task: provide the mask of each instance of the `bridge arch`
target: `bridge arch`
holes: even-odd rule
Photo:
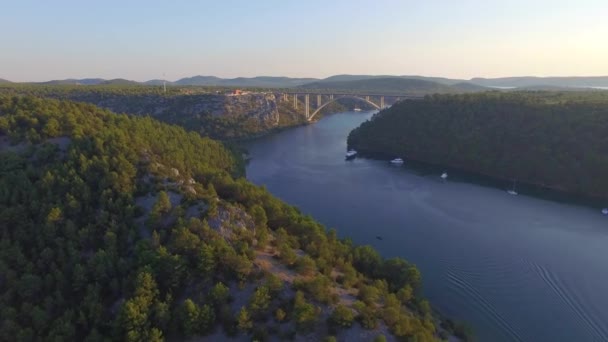
[[[315,115],[321,111],[324,107],[341,99],[346,98],[356,99],[367,103],[371,105],[375,108],[379,110],[383,108],[371,101],[361,97],[354,95],[341,95],[341,96],[333,98],[319,107],[308,117],[308,121],[311,121]]]

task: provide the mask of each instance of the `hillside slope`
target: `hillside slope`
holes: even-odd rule
[[[119,83],[83,87],[67,85],[0,85],[0,94],[15,95],[32,95],[90,103],[115,112],[143,116],[151,116],[162,121],[179,125],[202,135],[224,140],[241,139],[268,133],[278,129],[305,123],[304,105],[295,110],[289,102],[279,101],[273,93],[250,93],[236,96],[224,94],[221,88],[189,87],[168,87],[166,95],[161,87],[123,84]]]
[[[27,97],[0,97],[0,308],[0,340],[101,340],[144,341],[179,340],[211,334],[211,340],[225,339],[227,335],[241,335],[248,339],[265,340],[272,336],[287,340],[298,334],[317,341],[330,334],[345,339],[351,326],[363,328],[358,338],[371,340],[378,334],[420,341],[432,341],[447,336],[433,316],[428,303],[420,297],[420,275],[416,267],[400,259],[383,259],[371,247],[356,247],[293,208],[240,177],[236,159],[220,143],[147,118],[117,115],[88,104]]]

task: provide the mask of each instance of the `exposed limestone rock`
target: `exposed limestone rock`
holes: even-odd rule
[[[256,227],[252,217],[244,210],[238,207],[230,206],[227,204],[220,204],[218,206],[216,215],[208,218],[208,223],[211,228],[217,230],[221,236],[228,240],[232,240],[234,229],[245,229],[252,230]]]
[[[263,126],[270,128],[278,126],[278,113],[276,96],[272,93],[254,93],[239,95],[207,94],[200,94],[165,96],[154,94],[135,95],[111,93],[101,97],[95,94],[84,92],[73,92],[73,93],[51,96],[91,103],[118,113],[126,113],[138,115],[147,115],[169,117],[177,114],[194,117],[203,115],[222,116],[240,116],[257,118]]]

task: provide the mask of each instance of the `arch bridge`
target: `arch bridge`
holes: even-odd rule
[[[354,99],[366,103],[379,110],[387,107],[385,100],[385,98],[388,98],[391,105],[404,99],[414,99],[421,98],[421,96],[411,95],[400,95],[367,94],[345,93],[282,93],[282,101],[286,102],[292,99],[294,109],[298,109],[300,102],[300,97],[303,97],[304,111],[307,121],[312,121],[315,116],[324,108],[330,104],[345,98]],[[316,96],[316,105],[313,107],[310,100],[311,96]]]

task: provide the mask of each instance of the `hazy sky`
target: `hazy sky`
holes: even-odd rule
[[[0,77],[15,81],[32,81],[67,78],[97,77],[142,80],[165,77],[170,80],[196,75],[212,75],[227,77],[264,75],[302,77],[324,77],[334,74],[380,74],[441,76],[462,78],[534,75],[541,76],[564,75],[608,75],[608,0],[372,0],[275,0],[239,1],[235,0],[193,1],[166,0],[127,1],[0,0]]]

